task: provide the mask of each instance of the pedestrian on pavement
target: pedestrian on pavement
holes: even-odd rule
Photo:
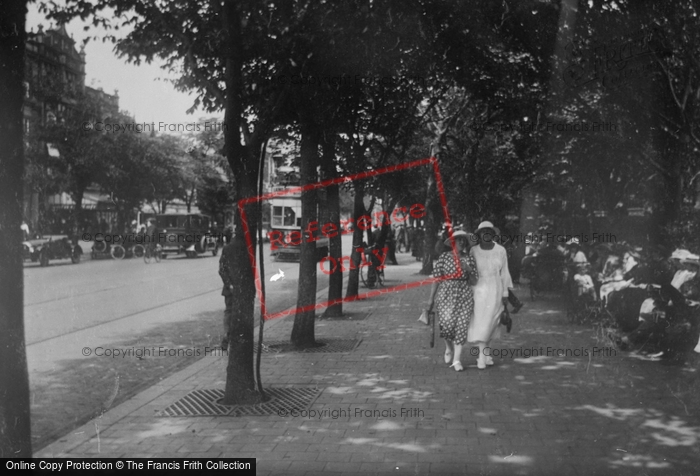
[[[23,234],[23,241],[27,241],[29,239],[30,235],[30,230],[28,224],[23,220],[20,228]]]
[[[407,246],[406,253],[411,252],[412,249],[414,245],[415,233],[415,229],[413,225],[412,224],[406,228],[406,239]]]
[[[462,371],[461,355],[463,346],[467,340],[467,333],[473,313],[474,305],[472,287],[478,280],[476,264],[471,256],[465,252],[468,248],[468,234],[463,231],[456,231],[453,235],[460,259],[458,268],[449,238],[445,241],[443,245],[451,247],[440,255],[433,269],[433,277],[454,276],[432,284],[429,303],[429,311],[436,304],[438,321],[440,326],[440,337],[445,340],[445,347],[444,361],[457,371]]]
[[[232,319],[233,299],[233,280],[234,248],[234,242],[232,240],[222,248],[222,252],[219,263],[219,274],[223,282],[223,287],[221,295],[224,296],[225,304],[225,308],[223,318],[223,328],[224,336],[221,343],[222,349],[228,350],[230,334],[230,324]]]
[[[420,227],[416,227],[411,241],[412,245],[412,254],[416,259],[418,261],[422,261],[423,257],[424,234],[424,230]]]
[[[408,243],[406,226],[402,223],[397,226],[396,231],[396,246],[399,251],[402,249],[407,252],[409,250]]]
[[[386,261],[392,265],[399,265],[396,256],[396,242],[393,234],[390,228],[388,235],[386,239],[386,244],[388,248],[388,252]]]
[[[500,335],[499,327],[500,317],[508,302],[508,290],[512,283],[507,263],[507,254],[505,249],[492,239],[499,234],[491,222],[485,221],[480,223],[475,233],[479,240],[479,245],[471,248],[470,253],[475,260],[479,279],[473,289],[474,297],[474,316],[470,324],[468,332],[468,341],[477,344],[479,348],[479,355],[477,361],[477,367],[482,370],[488,365],[493,365],[493,361],[490,355],[486,356],[486,348],[490,348],[491,341]]]

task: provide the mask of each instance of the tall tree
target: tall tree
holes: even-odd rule
[[[600,121],[615,124],[615,133],[599,133],[581,137],[561,134],[553,144],[556,155],[563,158],[552,163],[551,172],[570,181],[570,188],[577,189],[587,203],[602,198],[595,208],[618,216],[629,207],[643,207],[652,211],[649,230],[652,241],[668,241],[669,231],[682,225],[683,220],[692,219],[694,195],[692,177],[698,172],[697,157],[700,152],[700,136],[698,132],[700,77],[698,35],[700,2],[689,0],[670,4],[660,1],[641,2],[600,0],[595,2],[580,2],[575,36],[566,46],[567,57],[562,58],[567,86],[565,100],[558,105],[557,116],[572,122]]]
[[[342,291],[343,276],[339,268],[329,276],[329,281],[328,302],[333,303],[328,307],[324,313],[324,317],[339,317],[343,314]],[[331,132],[323,135],[322,144],[322,171],[324,180],[333,179],[338,176],[335,157],[336,153],[335,140],[335,134]],[[328,213],[328,223],[333,225],[335,230],[341,230],[340,221],[340,185],[332,185],[327,187],[326,202]],[[342,256],[342,234],[339,232],[330,237],[329,255],[337,264]]]
[[[302,309],[316,304],[317,269],[317,255],[315,237],[318,236],[318,231],[308,232],[311,223],[318,222],[318,208],[317,191],[313,189],[307,189],[302,192],[301,199],[302,229],[302,240],[300,248],[300,259],[298,285],[297,307]],[[317,181],[318,151],[318,136],[313,127],[302,128],[300,177],[302,186],[309,185]],[[314,329],[316,309],[312,309],[299,312],[295,315],[291,336],[291,343],[298,348],[307,348],[316,345]]]
[[[23,124],[23,99],[25,95],[24,81],[25,61],[24,55],[26,38],[25,21],[27,9],[25,1],[0,0],[0,216],[0,328],[0,430],[0,455],[29,459],[32,455],[30,425],[29,384],[27,369],[23,311],[23,276],[21,223],[22,217],[24,163]]]

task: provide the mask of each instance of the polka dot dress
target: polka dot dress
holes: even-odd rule
[[[476,275],[476,264],[472,256],[461,256],[462,270],[459,279],[449,279],[440,282],[438,288],[435,300],[437,317],[440,325],[440,337],[452,341],[456,344],[466,344],[469,324],[473,314],[474,305],[472,288],[465,277],[464,267],[468,265]],[[452,250],[441,254],[434,267],[433,277],[455,275],[458,271]]]

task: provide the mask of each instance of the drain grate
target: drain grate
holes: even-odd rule
[[[264,342],[262,348],[264,353],[336,353],[351,352],[361,343],[361,339],[318,339],[316,347],[300,350],[296,348],[288,341],[276,341]],[[257,342],[255,348],[257,352]]]
[[[217,403],[224,397],[224,389],[207,389],[194,391],[179,400],[162,411],[158,412],[156,416],[163,417],[217,416],[230,416],[234,417],[247,416],[284,416],[294,412],[300,412],[308,409],[315,401],[324,389],[315,387],[289,387],[285,388],[269,388],[265,390],[268,401],[253,405],[238,405],[228,406]]]

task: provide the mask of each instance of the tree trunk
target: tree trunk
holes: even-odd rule
[[[301,308],[316,304],[317,271],[317,260],[316,243],[306,231],[311,222],[317,222],[317,190],[303,190],[301,197],[302,229],[303,239],[301,243],[297,301],[297,307]],[[300,175],[301,185],[307,185],[318,181],[316,172],[318,161],[318,140],[308,127],[302,132],[301,147],[301,158]],[[315,308],[295,315],[291,338],[292,344],[298,348],[308,348],[316,345],[314,333],[315,317]],[[318,237],[319,232],[313,234]]]
[[[436,223],[438,218],[434,213],[435,205],[436,185],[434,180],[431,175],[427,189],[425,205],[426,212],[423,239],[423,263],[420,274],[425,275],[430,275],[433,270],[433,256],[436,239],[437,229]]]
[[[353,236],[353,242],[350,262],[351,266],[348,278],[348,282],[346,294],[346,298],[358,296],[359,290],[359,272],[360,254],[357,250],[362,246],[364,232],[357,224],[358,218],[365,214],[364,199],[364,184],[357,181],[353,182],[354,190],[354,204],[353,215],[354,219]]]
[[[0,75],[0,205],[0,288],[0,399],[0,453],[3,457],[28,458],[32,456],[30,429],[29,384],[26,357],[23,309],[23,290],[22,233],[20,228],[22,219],[24,160],[23,125],[24,70],[26,1],[0,0],[0,57],[3,61],[3,71]]]
[[[467,211],[467,223],[472,227],[481,220],[482,217],[477,216],[478,211],[477,206],[477,189],[478,185],[477,178],[478,161],[479,157],[478,154],[482,133],[477,132],[477,137],[475,142],[467,153],[467,174],[466,178],[467,182],[466,192],[467,200],[469,207]]]
[[[188,214],[191,213],[191,207],[193,200],[194,192],[191,193],[186,195],[185,199],[186,197],[185,203],[187,208],[187,212]]]
[[[230,342],[225,391],[223,403],[228,405],[258,403],[262,397],[255,386],[254,367],[254,318],[255,288],[253,272],[249,258],[242,220],[236,206],[236,234],[234,240],[234,263],[230,264],[232,269],[238,270],[232,277],[234,302],[229,334]],[[226,32],[226,100],[225,123],[231,125],[224,129],[225,144],[224,151],[234,176],[241,179],[235,181],[236,200],[256,195],[256,175],[258,164],[256,144],[242,145],[240,125],[244,115],[244,111],[240,93],[242,89],[241,25],[240,6],[235,2],[225,2],[223,8],[223,27]],[[249,234],[254,247],[257,241],[257,205],[246,208]]]
[[[338,177],[335,165],[335,138],[332,134],[328,134],[323,143],[323,157],[322,168],[324,172],[324,180]],[[332,185],[327,188],[327,207],[329,219],[329,223],[335,225],[336,229],[341,231],[340,224],[340,208],[339,185]],[[336,271],[329,276],[329,284],[328,301],[331,302],[342,300],[342,292],[343,276],[340,267],[337,266]],[[342,232],[339,231],[336,236],[330,237],[330,257],[334,259],[337,264],[342,256]],[[324,317],[341,317],[343,313],[342,301],[329,306],[324,313]]]

